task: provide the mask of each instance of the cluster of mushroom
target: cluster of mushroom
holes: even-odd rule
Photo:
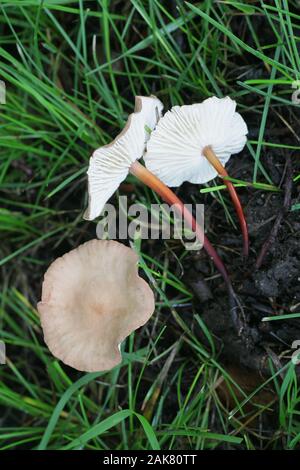
[[[208,182],[218,175],[226,178],[228,175],[224,167],[231,155],[242,150],[246,141],[247,127],[243,119],[236,111],[236,103],[228,97],[220,99],[214,96],[200,103],[187,106],[175,106],[162,117],[163,104],[155,96],[145,97],[138,96],[136,100],[134,113],[130,115],[123,131],[108,145],[98,148],[91,157],[88,172],[88,183],[89,203],[83,218],[91,220],[100,215],[107,201],[130,172],[158,194],[165,201],[174,207],[185,219],[198,237],[205,240],[203,246],[224,278],[228,288],[232,292],[230,279],[221,259],[191,214],[169,187],[181,185],[185,180],[197,184]],[[139,277],[137,267],[138,257],[133,250],[115,241],[93,240],[82,245],[54,261],[46,272],[42,289],[42,299],[38,306],[46,344],[55,356],[74,368],[84,371],[109,370],[121,361],[120,344],[133,331],[146,323],[154,311],[154,295],[147,283]],[[238,214],[244,241],[244,254],[248,255],[248,235],[247,226],[240,201],[230,180],[224,179]],[[146,167],[138,162],[143,156]]]

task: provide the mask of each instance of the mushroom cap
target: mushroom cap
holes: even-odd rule
[[[137,96],[135,99],[135,106],[134,113],[130,114],[124,129],[110,144],[97,148],[90,159],[88,171],[88,188],[89,198],[88,207],[84,214],[85,220],[92,220],[100,215],[106,202],[118,188],[120,184],[126,177],[132,163],[143,156],[146,146],[146,141],[149,139],[150,135],[146,128],[152,131],[161,115],[163,107],[161,101],[154,96],[147,97]]]
[[[148,97],[142,96],[135,96],[135,104],[134,113],[140,113],[144,120],[146,126],[151,132],[155,128],[158,122],[162,115],[163,108],[163,104],[158,98],[153,95]],[[147,142],[150,136],[149,132],[146,131],[145,139],[145,143]]]
[[[137,268],[138,256],[133,250],[116,241],[96,239],[85,243],[54,261],[50,266],[45,274],[42,289],[42,298],[37,307],[40,315],[45,341],[53,355],[62,360],[65,364],[82,371],[97,371],[108,370],[120,363],[121,357],[119,345],[131,332],[145,324],[154,312],[155,305],[153,292],[145,281],[139,277]]]
[[[203,149],[210,145],[224,166],[232,154],[240,152],[244,147],[248,130],[245,122],[239,113],[235,112],[236,102],[228,97],[220,99],[212,96],[201,103],[191,105],[175,106],[160,119],[147,144],[147,150],[144,158],[146,167],[168,186],[179,186],[185,181],[201,184],[209,181],[217,176],[217,172],[202,154]]]

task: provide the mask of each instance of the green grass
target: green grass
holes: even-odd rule
[[[0,78],[7,83],[7,103],[0,106],[0,264],[2,285],[0,304],[0,339],[6,342],[8,362],[0,368],[0,449],[140,449],[297,448],[300,438],[298,386],[293,364],[271,373],[271,377],[251,394],[243,390],[222,366],[211,335],[192,303],[193,295],[180,274],[187,254],[171,240],[164,243],[154,252],[144,242],[136,243],[141,255],[141,267],[156,294],[156,312],[150,323],[127,339],[123,346],[123,363],[109,373],[79,374],[55,360],[44,344],[35,305],[39,299],[43,273],[53,259],[95,235],[95,224],[83,221],[82,212],[87,203],[85,172],[92,149],[110,141],[119,131],[132,109],[134,95],[155,93],[166,105],[197,102],[213,94],[235,98],[245,119],[250,116],[258,134],[248,140],[248,151],[254,167],[249,181],[233,180],[239,187],[248,186],[253,191],[279,191],[264,167],[263,156],[266,150],[283,148],[280,139],[271,140],[266,132],[275,116],[284,124],[283,108],[294,119],[298,108],[291,100],[293,81],[300,78],[299,29],[300,12],[296,1],[278,0],[267,2],[204,1],[199,3],[134,0],[122,3],[106,0],[90,1],[48,0],[0,1]],[[224,207],[230,224],[228,197],[222,186],[213,183],[199,192],[199,203],[206,192]],[[270,408],[279,408],[275,432],[264,434],[259,425]],[[272,383],[278,396],[269,406],[256,403],[254,397]],[[128,182],[134,182],[136,199],[146,204],[156,201],[154,194],[129,177]],[[228,384],[233,404],[229,410],[220,399],[217,388],[221,381]],[[292,131],[288,150],[299,152],[300,146]],[[205,335],[210,346],[204,348],[199,334]],[[265,38],[258,18],[269,32]],[[247,422],[256,413],[256,420]],[[159,389],[157,401],[152,400]]]

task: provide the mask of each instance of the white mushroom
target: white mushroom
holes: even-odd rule
[[[137,96],[135,99],[135,107],[134,112],[130,115],[124,128],[120,134],[109,144],[99,148],[95,151],[90,159],[88,173],[88,186],[89,198],[88,207],[84,215],[84,219],[91,220],[100,215],[106,202],[118,188],[120,184],[126,177],[129,171],[131,164],[142,157],[144,153],[146,142],[150,137],[150,133],[154,128],[162,113],[163,106],[159,99],[154,96],[147,97]]]
[[[193,217],[174,193],[159,179],[137,160],[144,155],[145,143],[159,120],[163,107],[162,103],[156,97],[136,97],[135,112],[130,115],[125,128],[112,143],[96,150],[91,158],[88,172],[89,192],[89,205],[84,217],[90,221],[99,215],[108,199],[126,177],[129,172],[154,191],[166,202],[176,208],[176,212],[183,216],[188,224],[195,232],[196,236],[214,262],[217,268],[221,273],[230,290],[231,284],[226,269],[217,253]]]
[[[220,99],[216,97],[211,97],[201,103],[174,107],[161,118],[156,128],[152,133],[147,145],[147,151],[144,157],[146,167],[168,186],[179,186],[185,181],[201,184],[208,182],[218,175],[224,178],[224,182],[227,187],[236,210],[239,220],[243,236],[244,248],[244,256],[248,255],[249,245],[247,224],[239,198],[231,181],[227,179],[228,175],[225,166],[231,155],[240,152],[246,143],[247,126],[240,114],[236,112],[236,102],[228,97]]]
[[[220,99],[212,96],[201,103],[191,105],[175,106],[160,119],[147,144],[147,151],[144,158],[148,169],[169,186],[179,186],[185,181],[201,184],[209,181],[217,176],[218,172],[204,156],[203,151],[207,146],[211,146],[216,155],[223,165],[228,161],[231,155],[240,152],[246,143],[247,126],[242,117],[235,111],[237,103],[228,97]]]
[[[145,324],[153,313],[155,308],[153,292],[145,281],[139,277],[137,267],[138,257],[133,250],[115,241],[92,240],[83,244],[54,261],[45,273],[42,291],[42,298],[37,307],[40,314],[45,341],[53,355],[60,359],[68,365],[83,371],[98,371],[111,369],[121,361],[120,344],[131,332]]]

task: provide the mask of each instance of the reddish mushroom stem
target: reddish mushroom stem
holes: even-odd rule
[[[223,180],[228,190],[236,211],[239,221],[243,237],[243,248],[244,256],[248,257],[249,247],[249,241],[247,224],[241,203],[234,186],[231,181],[224,179]],[[226,170],[210,146],[206,146],[203,150],[203,154],[215,169],[218,173],[220,177],[227,177],[229,176]]]
[[[185,220],[201,242],[203,241],[203,246],[207,253],[212,259],[216,267],[222,275],[229,289],[232,290],[231,282],[225,266],[216,251],[207,238],[191,213],[186,208],[182,201],[174,194],[175,193],[145,167],[136,161],[130,166],[130,172],[160,196],[163,200],[176,209],[179,214],[183,216]]]

